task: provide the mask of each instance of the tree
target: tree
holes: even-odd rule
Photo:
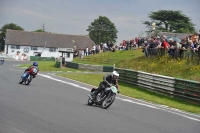
[[[143,24],[147,25],[147,28],[149,28],[149,31],[146,32],[149,33],[151,32],[151,22],[154,21],[156,22],[156,30],[159,30],[164,32],[168,32],[185,33],[194,33],[195,31],[194,24],[192,23],[190,18],[183,14],[182,13],[181,11],[165,10],[160,10],[156,12],[152,12],[147,16],[152,20],[150,21],[144,21]]]
[[[95,19],[93,23],[92,21],[90,26],[89,24],[87,31],[86,29],[87,32],[88,30],[90,38],[94,41],[95,44],[98,44],[110,41],[110,42],[115,43],[117,38],[117,32],[118,32],[114,24],[114,23],[111,22],[107,17],[103,16],[99,16],[99,18]]]
[[[16,24],[12,23],[8,24],[5,24],[0,30],[0,44],[2,44],[2,47],[0,47],[0,51],[3,50],[4,50],[5,42],[6,35],[6,31],[7,29],[18,30],[22,30],[23,32],[24,29]]]
[[[46,32],[41,29],[39,29],[34,31],[35,32]]]
[[[45,24],[42,24],[42,29],[38,29],[33,32],[46,32]]]

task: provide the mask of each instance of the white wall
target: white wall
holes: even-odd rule
[[[7,55],[14,57],[16,57],[17,51],[21,52],[19,54],[19,59],[21,59],[22,54],[26,54],[28,57],[29,58],[31,56],[35,56],[34,52],[39,52],[43,53],[41,55],[41,57],[53,57],[58,58],[62,55],[59,51],[58,53],[58,49],[57,47],[55,52],[51,52],[50,53],[49,48],[37,47],[37,50],[31,50],[31,46],[20,46],[20,49],[11,49],[11,45],[8,45],[8,51]],[[73,59],[73,53],[70,53],[70,57],[65,57],[65,60],[68,61],[72,61]],[[24,49],[28,49],[29,50],[28,52],[24,52]],[[5,45],[5,55],[6,53],[7,45]]]

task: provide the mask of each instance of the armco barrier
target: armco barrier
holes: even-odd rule
[[[138,84],[136,85],[149,89],[162,93],[170,95],[172,95],[174,90],[174,78],[169,77],[165,76],[158,75],[154,74],[147,73],[138,71]]]
[[[55,65],[56,68],[60,68],[61,66],[61,62],[57,61]]]
[[[55,61],[55,58],[53,57],[44,57],[34,56],[30,56],[30,61]]]
[[[66,66],[71,68],[85,70],[97,71],[106,72],[112,72],[114,68],[110,66],[103,66],[97,65],[83,64],[79,63],[67,62],[66,60]]]
[[[149,90],[158,92],[163,94],[168,95],[175,97],[180,97],[189,101],[200,104],[200,82],[186,80],[180,79],[176,79],[171,77],[153,74],[148,73],[144,72],[131,70],[127,69],[115,68],[115,70],[119,72],[120,75],[119,80],[120,81],[144,88]]]
[[[175,87],[174,95],[176,95],[176,96],[188,99],[191,99],[195,101],[200,102],[200,82],[193,81],[180,79],[175,79],[174,89]]]
[[[121,81],[135,85],[137,85],[138,77],[137,78],[138,72],[137,71],[125,69],[121,69],[117,68],[119,69],[114,69],[117,70],[119,72],[120,76],[119,77],[120,82]]]
[[[103,66],[103,72],[112,72],[113,71],[113,67],[111,66]]]
[[[79,64],[71,62],[66,62],[66,66],[70,68],[79,69]]]

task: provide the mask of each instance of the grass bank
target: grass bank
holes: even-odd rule
[[[115,52],[106,52],[89,56],[82,59],[77,58],[73,61],[76,62],[80,63],[89,64],[101,65],[103,64],[112,66],[114,63],[117,68],[122,68],[135,70],[142,71],[150,73],[179,78],[190,80],[200,81],[200,64],[197,64],[197,60],[189,58],[190,59],[175,59],[168,56],[146,58],[143,53],[141,48],[137,50],[127,50],[129,51],[123,50],[119,50]],[[108,59],[114,59],[109,61],[108,60]]]

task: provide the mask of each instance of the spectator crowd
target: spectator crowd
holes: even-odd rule
[[[146,56],[152,55],[156,55],[157,53],[157,49],[161,48],[168,52],[169,55],[174,56],[178,51],[178,56],[181,56],[181,50],[190,50],[194,52],[200,52],[200,31],[199,29],[199,34],[194,34],[186,36],[183,38],[181,38],[181,40],[175,37],[167,35],[157,36],[153,36],[149,39],[148,39],[145,37],[136,37],[129,40],[125,40],[125,38],[120,45],[115,45],[109,41],[106,43],[97,44],[91,48],[86,47],[85,49],[74,49],[74,57],[84,58],[82,57],[87,56],[89,56],[90,55],[108,51],[115,52],[115,50],[126,50],[142,48],[145,55]]]

